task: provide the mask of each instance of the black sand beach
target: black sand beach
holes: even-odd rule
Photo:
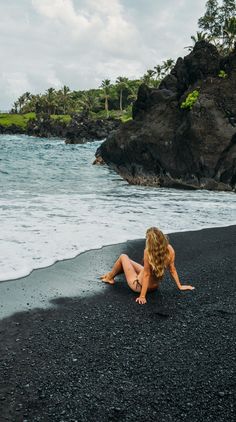
[[[117,256],[122,252],[137,260],[141,259],[144,243],[142,239],[87,252],[67,263],[68,268],[78,266],[78,281],[87,279],[96,286],[96,293],[87,297],[61,298],[53,301],[55,307],[50,309],[36,309],[15,314],[0,321],[0,422],[65,421],[116,421],[205,422],[236,421],[236,383],[235,375],[236,361],[235,345],[236,237],[236,226],[181,233],[171,234],[170,240],[176,250],[176,264],[182,283],[195,285],[196,290],[192,292],[179,292],[167,274],[159,291],[149,295],[147,305],[141,306],[135,303],[136,295],[128,289],[121,276],[115,286],[99,285],[101,292],[97,293],[98,276],[110,268]],[[44,277],[48,269],[37,271],[37,277]],[[65,272],[65,284],[69,272]]]

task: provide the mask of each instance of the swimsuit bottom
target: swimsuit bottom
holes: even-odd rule
[[[137,277],[133,282],[134,285],[135,283],[135,288],[138,289],[139,287],[142,288],[142,286]]]
[[[140,283],[138,278],[137,278],[133,281],[133,285],[134,284],[136,289],[140,288],[141,290],[142,288],[142,284]],[[160,281],[156,287],[148,288],[148,291],[153,291],[159,288],[160,286],[161,279]]]

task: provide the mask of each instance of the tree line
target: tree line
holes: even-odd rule
[[[104,79],[99,88],[95,89],[72,91],[67,85],[58,90],[51,87],[44,94],[33,94],[26,92],[17,99],[14,103],[11,112],[22,114],[33,112],[37,113],[46,113],[52,115],[65,115],[77,112],[85,111],[89,113],[98,113],[104,110],[104,114],[109,117],[109,110],[116,110],[122,113],[126,109],[132,106],[137,97],[138,89],[141,83],[145,83],[151,87],[158,87],[161,81],[170,71],[174,65],[174,59],[168,59],[160,65],[155,66],[154,69],[148,69],[146,73],[140,79],[132,80],[126,77],[122,76],[117,77],[115,83],[112,83],[110,79]]]

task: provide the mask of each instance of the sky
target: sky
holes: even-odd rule
[[[190,36],[196,34],[198,18],[204,14],[206,0],[0,0],[0,111],[9,110],[17,98],[26,91],[33,93],[42,93],[51,86],[59,90],[63,85],[69,86],[71,90],[76,90],[100,87],[102,80],[107,78],[114,82],[117,76],[126,76],[130,78],[137,78],[141,76],[149,69],[169,58],[176,58],[189,54],[184,47],[191,44]]]

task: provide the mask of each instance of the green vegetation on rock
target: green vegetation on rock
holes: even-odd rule
[[[23,114],[15,114],[1,113],[0,116],[0,125],[6,127],[12,126],[13,125],[17,126],[23,129],[25,129],[27,124],[29,120],[35,118],[35,113],[33,112],[29,113]]]
[[[191,110],[193,106],[196,102],[199,96],[199,91],[197,90],[193,90],[195,91],[190,92],[185,100],[181,104],[181,109],[187,109]]]
[[[223,79],[227,78],[228,75],[227,74],[224,70],[220,70],[219,74],[218,72],[218,77],[223,78]]]
[[[27,123],[30,121],[28,120],[35,119],[37,115],[33,112],[29,113],[22,114],[4,113],[0,113],[0,126],[5,127],[9,127],[13,125],[14,125],[21,128],[22,130],[26,129]],[[68,123],[72,120],[70,115],[51,115],[50,118],[54,120],[59,120]]]
[[[61,121],[65,123],[69,123],[71,120],[71,116],[69,115],[54,115],[56,114],[49,116],[52,118],[50,119],[57,120]]]

